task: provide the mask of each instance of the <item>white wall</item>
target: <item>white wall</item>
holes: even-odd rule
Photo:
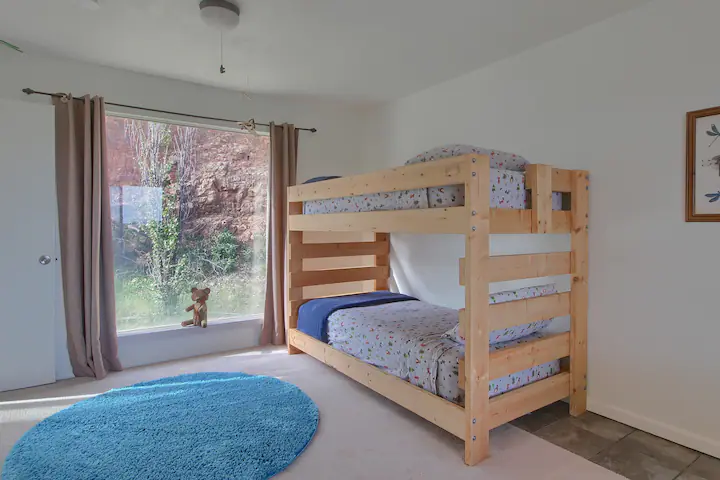
[[[374,157],[389,159],[388,165],[396,165],[424,149],[447,143],[469,143],[523,154],[533,162],[591,171],[590,245],[589,405],[591,410],[720,457],[720,347],[720,323],[717,319],[718,225],[684,223],[684,114],[688,111],[720,104],[720,67],[717,32],[720,4],[717,0],[657,0],[645,6],[459,78],[407,97],[386,107],[377,122]],[[456,305],[463,301],[454,260],[463,254],[462,241],[451,237],[418,240],[394,235],[395,269],[406,289],[433,300]],[[446,263],[429,261],[427,251],[440,252]],[[438,242],[448,246],[448,251],[437,250]]]
[[[321,100],[261,95],[253,95],[251,100],[244,99],[241,93],[52,57],[32,54],[20,55],[7,49],[0,49],[0,98],[12,99],[49,105],[49,98],[39,96],[28,97],[20,91],[26,87],[49,92],[71,92],[77,96],[88,93],[103,95],[107,101],[200,115],[243,120],[253,117],[260,122],[291,122],[300,127],[315,127],[320,131],[315,134],[301,133],[299,144],[299,180],[318,175],[336,174],[343,175],[364,171],[361,161],[364,156],[364,136],[369,112],[364,107]],[[259,330],[249,324],[233,326],[223,325],[200,332],[206,337],[202,340],[186,341],[189,335],[195,337],[200,334],[186,330],[169,334],[172,341],[147,341],[140,336],[121,337],[120,342],[121,360],[128,366],[193,355],[244,347],[257,343]],[[65,344],[66,340],[60,292],[57,299],[56,370],[58,379],[72,376]],[[45,142],[54,149],[54,137],[39,137],[29,130],[26,137],[17,140],[23,142]],[[37,163],[38,175],[43,175],[48,159],[29,159]],[[230,332],[237,337],[237,342],[228,342]],[[53,109],[48,106],[46,115],[53,116]],[[253,337],[248,345],[247,336]]]

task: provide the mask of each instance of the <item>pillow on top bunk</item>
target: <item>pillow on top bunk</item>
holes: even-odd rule
[[[495,330],[490,333],[489,343],[492,345],[497,343],[515,340],[539,331],[545,328],[550,324],[552,320],[541,320],[504,329]],[[545,285],[495,293],[490,295],[489,303],[494,304],[523,299],[554,294],[557,293],[555,284]],[[464,345],[466,340],[459,332],[459,323],[451,329],[444,333],[443,337]]]
[[[340,176],[318,176],[320,177],[315,177],[305,181],[303,184],[307,184],[314,183],[327,180],[341,178]]]
[[[520,171],[525,171],[525,167],[528,162],[524,157],[514,154],[497,150],[486,149],[469,145],[456,144],[438,147],[422,153],[404,163],[407,165],[425,162],[468,154],[474,153],[484,155],[490,156],[490,168]]]

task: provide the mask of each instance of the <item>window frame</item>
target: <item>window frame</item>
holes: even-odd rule
[[[259,127],[252,133],[228,122],[205,120],[201,122],[186,120],[180,115],[158,116],[138,113],[137,110],[124,107],[105,108],[105,117],[111,117],[160,123],[164,123],[169,125],[190,127],[264,136],[270,136],[269,127]],[[189,331],[194,329],[177,325],[160,325],[117,331],[118,337],[130,337],[140,335],[155,335],[182,330]],[[264,318],[264,311],[254,314],[238,315],[238,318],[214,320],[210,326],[237,324],[249,322],[262,322]]]

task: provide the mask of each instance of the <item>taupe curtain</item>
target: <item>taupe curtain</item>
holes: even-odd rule
[[[269,209],[267,232],[268,239],[267,262],[267,276],[266,299],[264,313],[264,321],[261,336],[261,345],[273,344],[284,345],[286,328],[285,321],[286,292],[285,285],[286,239],[287,187],[295,185],[297,174],[297,151],[299,131],[291,124],[277,125],[271,122],[270,127]]]
[[[109,191],[106,172],[107,155],[104,100],[100,97],[75,99],[70,95],[54,99],[56,130],[56,184],[58,199],[62,275],[67,334],[67,344],[74,376],[104,378],[109,371],[118,371],[122,369],[118,356],[117,334],[115,312],[113,257]]]

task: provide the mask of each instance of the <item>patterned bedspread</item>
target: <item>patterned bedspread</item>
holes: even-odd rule
[[[459,323],[457,310],[417,301],[408,301],[397,303],[335,311],[328,319],[328,343],[335,348],[382,369],[389,373],[451,401],[462,404],[464,400],[463,391],[458,388],[458,360],[464,356],[464,346],[443,335]],[[494,396],[555,374],[559,372],[559,361],[553,361],[546,364],[491,381],[489,395]],[[491,349],[497,350],[542,337],[542,333],[538,332],[519,338],[513,336],[528,331],[529,325],[520,325],[511,332],[507,330],[491,332],[491,338],[509,340],[491,345]],[[515,291],[504,297],[495,298],[497,303],[504,300],[530,297],[538,294],[537,287]]]
[[[446,208],[464,205],[465,199],[464,185],[428,188],[354,196],[304,202],[304,214],[318,214],[373,211],[418,209],[429,208]],[[491,189],[490,208],[505,208],[522,209],[526,208],[526,201],[525,178],[524,172],[496,169],[491,169]],[[553,197],[553,210],[562,210],[562,193],[554,192]]]
[[[317,214],[434,208],[446,208],[464,205],[465,194],[463,185],[372,194],[304,202],[304,214]],[[490,162],[491,195],[490,208],[503,208],[526,209],[526,196],[524,171],[528,162],[524,157],[511,153],[469,145],[456,144],[438,147],[424,152],[407,161],[406,164],[424,163],[446,158],[475,153],[489,156]],[[562,195],[556,192],[552,196],[553,210],[562,210]]]

